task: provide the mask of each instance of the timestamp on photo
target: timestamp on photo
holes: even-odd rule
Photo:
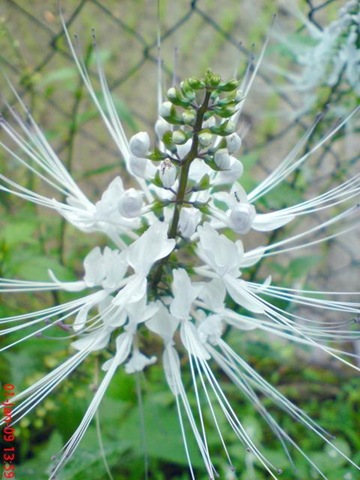
[[[1,405],[3,410],[3,418],[4,426],[2,430],[2,443],[3,445],[1,453],[2,473],[1,479],[15,479],[15,464],[16,458],[15,435],[15,430],[12,424],[12,414],[14,406],[13,399],[15,395],[15,388],[13,384],[8,383],[3,385],[3,393],[4,399]]]

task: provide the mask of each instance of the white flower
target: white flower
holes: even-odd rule
[[[120,198],[118,204],[118,208],[120,213],[123,217],[130,218],[134,218],[139,217],[141,213],[141,209],[143,205],[143,193],[134,189],[135,188],[131,188],[124,192],[124,193]]]
[[[179,229],[182,236],[186,238],[190,238],[195,232],[197,227],[201,220],[201,212],[193,207],[188,208],[182,208],[180,213],[179,224]]]
[[[230,223],[230,227],[237,233],[241,234],[245,234],[249,232],[252,227],[254,220],[256,216],[256,211],[254,206],[248,203],[237,203],[231,210],[229,215]]]

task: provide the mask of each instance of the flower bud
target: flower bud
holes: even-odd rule
[[[256,211],[254,206],[248,203],[237,203],[231,211],[229,218],[230,220],[230,227],[237,233],[241,234],[245,234],[249,232],[256,215]]]
[[[159,113],[162,117],[166,118],[171,116],[173,114],[174,110],[174,108],[171,102],[167,101],[163,103],[162,103],[161,107],[160,105]]]
[[[139,217],[143,202],[143,197],[142,193],[138,191],[133,188],[126,190],[120,199],[118,204],[118,208],[121,215],[127,218]]]
[[[234,157],[230,155],[230,165],[228,169],[220,172],[218,172],[216,179],[216,184],[219,185],[227,183],[232,183],[234,182],[242,175],[243,171],[243,166],[241,162]]]
[[[230,168],[230,164],[231,162],[229,153],[227,149],[223,148],[216,151],[214,156],[214,160],[219,169],[223,170],[227,170]]]
[[[184,110],[186,111],[182,112],[182,119],[185,125],[189,125],[192,126],[195,124],[196,116],[195,112],[192,110]]]
[[[208,83],[212,88],[216,88],[220,83],[221,79],[221,76],[220,75],[215,73],[211,73],[208,77],[207,79]]]
[[[130,151],[134,156],[139,157],[145,157],[147,154],[149,150],[150,144],[150,140],[149,136],[147,132],[140,132],[130,138],[129,145]]]
[[[175,166],[173,165],[169,159],[165,159],[160,165],[159,170],[159,175],[162,183],[165,188],[170,188],[174,185],[177,175],[177,171]]]
[[[237,89],[239,85],[239,81],[235,79],[233,79],[229,81],[228,82],[222,83],[218,86],[218,90],[222,91],[223,92],[229,92],[233,91]]]
[[[229,121],[225,123],[224,124],[224,131],[225,135],[230,135],[234,133],[236,129],[236,126],[234,122],[233,121]]]
[[[185,107],[185,108],[189,106],[190,102],[189,98],[187,98],[178,90],[174,87],[172,87],[168,90],[167,95],[167,97],[170,101],[173,104],[179,106]]]
[[[215,117],[214,117],[212,112],[208,112],[213,116],[208,117],[204,122],[203,120],[202,128],[208,128],[212,127],[216,125],[216,122]]]
[[[188,85],[193,89],[197,90],[205,87],[204,82],[195,77],[190,77],[188,80]]]
[[[204,132],[199,134],[199,142],[202,147],[208,147],[211,143],[213,139],[213,135],[212,134],[207,132]]]
[[[235,132],[230,135],[226,137],[227,148],[230,155],[231,154],[235,153],[240,149],[242,142],[241,137]]]
[[[181,93],[190,101],[194,101],[196,97],[195,93],[188,80],[185,80],[180,83]]]
[[[146,169],[148,160],[145,158],[139,157],[132,155],[131,155],[129,159],[129,163],[130,167],[132,173],[137,176],[142,178],[146,178]]]
[[[156,167],[152,163],[152,162],[145,158],[137,157],[133,155],[130,155],[129,162],[130,169],[133,174],[141,178],[147,178],[147,179],[151,178],[155,175]]]
[[[172,135],[172,139],[173,143],[177,145],[181,145],[185,143],[188,139],[186,134],[181,130],[175,130]]]
[[[161,140],[164,134],[172,129],[172,126],[161,117],[156,121],[155,126],[155,131],[157,135],[157,137]]]
[[[201,212],[197,209],[191,207],[189,208],[182,208],[180,214],[179,223],[179,227],[181,234],[184,238],[190,238],[194,234],[199,223],[201,219]]]
[[[182,159],[187,155],[191,148],[192,143],[192,139],[189,139],[185,144],[181,145],[177,145],[177,153],[180,159]]]

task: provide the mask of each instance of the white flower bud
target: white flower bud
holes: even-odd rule
[[[155,131],[157,135],[157,136],[161,141],[163,136],[167,131],[172,130],[172,126],[161,117],[156,121],[155,126]]]
[[[214,116],[211,116],[211,117],[203,122],[202,127],[203,128],[208,128],[212,127],[216,125],[216,121]]]
[[[181,145],[177,145],[177,152],[181,160],[182,159],[187,155],[187,153],[190,151],[192,143],[192,139],[189,139],[185,144]]]
[[[118,208],[121,215],[127,218],[131,218],[138,217],[140,213],[143,203],[143,194],[133,188],[126,190],[120,199],[118,204]]]
[[[181,113],[182,119],[186,125],[194,125],[196,119],[196,115],[195,112],[187,110]]]
[[[232,209],[229,217],[230,221],[230,227],[237,233],[241,234],[245,234],[249,232],[256,215],[256,211],[254,206],[248,203],[237,203]]]
[[[129,163],[130,167],[132,173],[137,176],[142,178],[146,178],[146,169],[148,160],[145,158],[138,157],[133,155],[131,155],[129,159]]]
[[[224,129],[224,131],[226,135],[230,135],[234,133],[235,133],[236,128],[236,124],[232,121],[230,121],[232,120],[228,121]]]
[[[172,137],[172,141],[176,144],[182,144],[186,143],[187,139],[187,137],[185,133],[181,130],[177,130],[173,132]]]
[[[235,132],[230,135],[226,137],[226,141],[228,150],[230,154],[232,154],[236,152],[240,149],[242,142],[240,136]]]
[[[219,185],[227,183],[232,183],[234,182],[242,175],[243,171],[243,166],[241,162],[234,157],[230,155],[230,165],[228,169],[217,173],[215,184]]]
[[[141,178],[151,179],[154,178],[156,172],[156,168],[151,161],[145,158],[137,157],[130,154],[129,163],[130,170],[132,174]]]
[[[190,238],[194,234],[199,223],[201,219],[201,212],[193,207],[188,208],[182,208],[180,214],[179,223],[179,227],[181,234],[184,238]]]
[[[130,151],[134,156],[139,157],[145,157],[148,153],[150,145],[150,140],[149,136],[147,132],[140,132],[130,138],[129,145]]]
[[[170,99],[176,99],[177,97],[177,93],[175,88],[173,87],[172,87],[168,89],[167,93],[167,97]]]
[[[169,159],[165,159],[160,165],[159,170],[159,175],[162,183],[165,188],[170,188],[174,185],[177,175],[177,171],[175,166],[173,165]]]
[[[161,107],[160,105],[159,114],[163,117],[169,117],[173,108],[173,106],[171,102],[167,101],[163,103],[162,103]]]
[[[208,147],[211,143],[213,139],[214,136],[212,134],[205,132],[199,134],[199,143],[204,147]]]
[[[228,170],[230,167],[231,162],[229,153],[227,149],[224,148],[222,149],[217,150],[214,156],[214,160],[217,166],[222,170]]]

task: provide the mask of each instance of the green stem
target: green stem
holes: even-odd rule
[[[186,192],[190,167],[192,162],[198,156],[199,140],[199,134],[202,128],[203,119],[206,112],[208,110],[209,102],[212,90],[207,89],[202,103],[197,112],[195,123],[193,130],[192,144],[190,150],[184,158],[181,164],[181,170],[178,189],[175,201],[174,212],[168,234],[168,238],[176,239],[181,209],[185,199]],[[170,255],[166,256],[157,264],[152,283],[152,288],[155,289],[159,282],[160,282],[164,266]]]

